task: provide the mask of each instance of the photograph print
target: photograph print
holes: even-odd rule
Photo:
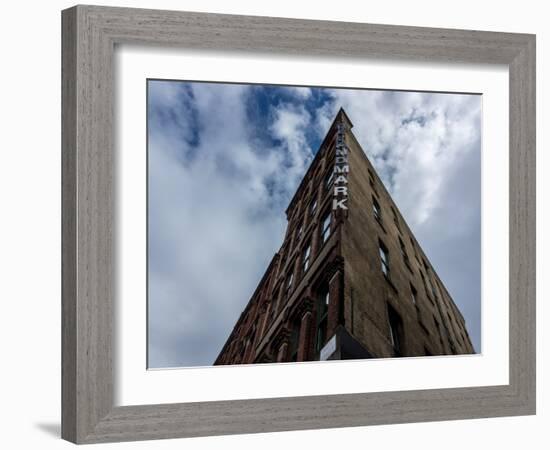
[[[147,352],[149,369],[264,363],[288,363],[398,357],[436,357],[481,353],[481,94],[430,92],[148,79],[147,84]]]

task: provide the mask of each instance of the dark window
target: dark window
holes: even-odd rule
[[[291,289],[293,281],[293,272],[290,272],[288,276],[287,275],[286,288],[286,294],[288,295]]]
[[[322,225],[321,234],[322,243],[326,242],[330,236],[331,232],[331,213],[329,210],[325,215],[322,221]]]
[[[417,291],[415,287],[411,284],[410,285],[411,293],[411,297],[413,304],[417,305]]]
[[[401,238],[399,237],[398,237],[400,248],[401,254],[404,261],[408,268],[410,269],[410,263],[408,255],[406,251],[405,245]]]
[[[416,258],[418,258],[417,249],[416,251],[416,246],[412,237],[410,235],[409,239],[410,239],[411,246],[413,249],[414,254]]]
[[[388,278],[390,277],[390,273],[389,256],[388,250],[384,244],[380,240],[379,242],[379,251],[381,263],[381,268],[384,275]]]
[[[299,344],[300,322],[296,320],[292,323],[290,340],[290,344],[289,361],[293,362],[297,361],[299,346]]]
[[[302,266],[303,272],[304,274],[308,269],[310,264],[311,250],[311,244],[308,244],[305,248],[303,252]]]
[[[296,242],[299,242],[301,238],[303,230],[303,226],[304,225],[300,224],[297,229],[296,234]]]
[[[429,298],[431,299],[429,290],[428,289],[427,282],[426,284],[426,279],[424,275],[420,269],[419,271],[420,275],[423,282],[424,288],[428,297]]]
[[[306,199],[309,194],[312,188],[312,185],[310,181],[307,185],[306,189],[305,187],[305,192],[304,197],[306,197]]]
[[[269,315],[269,325],[271,325],[275,316],[277,309],[279,297],[279,290],[276,290],[272,298]]]
[[[280,253],[281,257],[280,258],[280,270],[284,270],[282,269],[284,268],[286,263],[286,259],[288,255],[289,247],[289,245],[285,244]]]
[[[317,322],[316,343],[316,347],[315,349],[318,357],[320,356],[320,352],[323,347],[325,343],[327,338],[328,318],[328,307],[330,302],[330,298],[328,286],[321,291],[318,301],[317,312]]]
[[[429,330],[428,329],[425,325],[421,319],[419,323],[421,327],[425,334],[429,336],[430,334]]]
[[[238,358],[238,362],[240,363],[243,363],[245,350],[245,346],[243,342],[239,342],[240,350]]]
[[[451,349],[451,352],[456,355],[457,354],[458,354],[456,347],[453,341],[448,336],[448,342]]]
[[[250,341],[251,345],[253,345],[255,341],[256,333],[256,323],[254,323],[252,327],[252,329],[250,335]]]
[[[388,304],[388,314],[389,330],[391,343],[393,347],[395,356],[402,356],[403,329],[402,320],[397,312]]]
[[[376,196],[378,197],[379,195],[377,190],[373,179],[372,178],[368,179],[370,180],[370,184],[373,191]]]
[[[448,301],[447,299],[448,293],[444,287],[442,285],[438,279],[434,277],[435,287],[441,296],[446,302]]]
[[[439,335],[442,336],[442,332],[441,327],[439,321],[435,318],[437,317],[433,316],[433,320],[436,326]]]
[[[368,169],[369,179],[369,183],[373,191],[378,198],[378,193],[376,188],[376,184],[375,184],[373,172],[372,173],[371,169]]]
[[[437,299],[438,297],[434,286],[430,278],[429,274],[428,272],[426,280],[429,288],[434,299]]]
[[[332,184],[334,180],[334,171],[332,167],[331,166],[325,178],[325,188],[328,190]]]
[[[454,325],[452,318],[449,312],[447,310],[447,315],[449,323],[450,331],[452,331],[454,335],[455,334]]]
[[[372,197],[372,199],[373,213],[376,220],[381,223],[382,221],[382,215],[379,203],[378,202],[375,197]]]
[[[425,260],[422,260],[425,269],[426,275],[426,281],[427,287],[429,290],[434,299],[437,299],[437,294],[434,286],[431,280],[430,275],[430,269]]]
[[[312,216],[315,215],[317,207],[317,200],[315,199],[311,202],[310,207],[310,213]]]
[[[401,233],[401,230],[399,220],[396,212],[394,208],[392,206],[391,209],[392,210],[394,225],[395,223],[397,230],[398,228],[399,233]]]
[[[288,222],[291,223],[293,221],[296,210],[297,209],[296,206],[289,212],[288,218]]]
[[[433,283],[430,276],[430,269],[427,264],[425,260],[423,260],[423,264],[426,272],[426,282],[430,292],[435,300],[436,299],[438,298],[437,292]]]

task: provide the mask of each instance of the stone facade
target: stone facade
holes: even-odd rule
[[[339,359],[351,359],[462,354],[474,353],[463,318],[351,131],[352,123],[341,108],[287,209],[288,224],[283,244],[273,258],[247,306],[241,314],[214,364],[241,364]]]

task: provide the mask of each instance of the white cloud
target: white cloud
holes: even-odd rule
[[[297,107],[292,104],[283,103],[272,110],[273,119],[270,130],[274,138],[282,141],[282,148],[286,153],[288,161],[280,169],[279,183],[284,185],[289,192],[296,187],[307,169],[312,159],[312,151],[309,146],[306,137],[306,130],[310,123],[311,117],[307,110],[302,106]]]
[[[305,100],[312,96],[312,92],[311,88],[307,87],[286,87],[285,89],[289,92],[295,97],[300,98],[298,99]]]

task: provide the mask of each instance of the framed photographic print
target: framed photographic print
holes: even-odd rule
[[[535,39],[532,35],[85,6],[63,10],[63,438],[78,443],[186,437],[529,414],[535,413]]]

